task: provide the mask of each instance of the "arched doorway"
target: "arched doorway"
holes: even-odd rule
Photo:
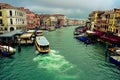
[[[14,27],[10,27],[10,31],[14,31]]]

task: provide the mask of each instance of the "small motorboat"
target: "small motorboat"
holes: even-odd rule
[[[1,54],[7,56],[15,54],[16,50],[16,49],[9,46],[0,46],[0,48]]]

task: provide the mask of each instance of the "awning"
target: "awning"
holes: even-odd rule
[[[1,38],[11,37],[17,34],[22,34],[24,32],[21,30],[13,30],[15,31],[8,32],[0,35],[0,39]]]

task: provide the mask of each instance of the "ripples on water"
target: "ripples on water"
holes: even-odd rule
[[[74,27],[68,27],[64,29],[59,29],[55,31],[51,32],[46,32],[45,35],[50,42],[50,47],[55,50],[51,50],[48,54],[42,55],[37,55],[38,53],[36,51],[34,46],[27,46],[23,47],[22,45],[22,50],[20,53],[16,53],[13,57],[14,58],[0,58],[0,80],[120,80],[120,69],[115,65],[110,63],[108,59],[106,62],[104,54],[105,46],[103,46],[99,44],[89,45],[87,46],[83,43],[73,38],[73,31]]]
[[[63,56],[59,55],[59,52],[54,50],[52,50],[47,54],[43,55],[39,55],[32,60],[38,63],[38,68],[41,68],[47,70],[48,73],[53,74],[56,76],[57,80],[72,80],[77,78],[78,76],[75,71],[75,73],[74,74],[75,67],[76,66],[72,64],[66,60],[65,59]]]

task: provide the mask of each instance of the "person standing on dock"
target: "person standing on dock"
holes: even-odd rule
[[[21,52],[21,46],[20,37],[18,40],[18,52]]]
[[[117,45],[115,45],[114,50],[114,55],[118,54],[116,53],[117,47]]]
[[[108,42],[106,42],[106,46],[105,53],[105,58],[107,58],[108,54]]]

